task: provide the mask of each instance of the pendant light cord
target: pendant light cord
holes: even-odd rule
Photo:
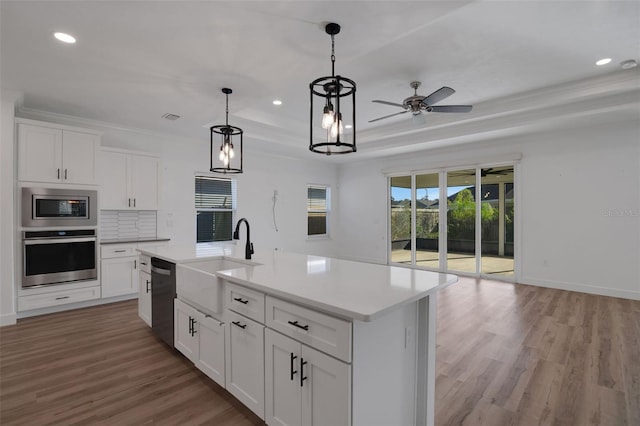
[[[331,37],[332,45],[331,55],[332,69],[332,77],[335,76],[335,37],[332,33]]]

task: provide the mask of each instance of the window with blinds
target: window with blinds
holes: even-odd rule
[[[330,188],[326,186],[307,185],[308,195],[307,205],[308,225],[308,236],[328,235],[328,218],[330,207]]]
[[[195,176],[195,196],[196,218],[197,225],[196,230],[196,242],[228,241],[232,239],[232,231],[236,205],[236,184],[234,180],[223,178],[216,178],[204,176]]]

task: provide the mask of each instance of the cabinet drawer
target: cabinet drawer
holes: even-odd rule
[[[110,258],[114,258],[132,256],[137,256],[136,245],[135,244],[131,245],[101,245],[101,259]]]
[[[267,296],[266,301],[266,325],[307,345],[347,362],[351,362],[351,352],[352,326],[350,322],[327,315],[304,307]]]
[[[100,289],[99,285],[94,287],[87,287],[78,289],[68,290],[32,295],[22,296],[18,297],[18,310],[23,311],[78,302],[100,298]]]
[[[139,270],[143,272],[145,272],[149,274],[151,273],[151,267],[150,256],[142,254],[140,254],[139,259]]]
[[[265,295],[262,293],[226,282],[225,285],[225,300],[227,308],[250,318],[264,324],[265,320]]]

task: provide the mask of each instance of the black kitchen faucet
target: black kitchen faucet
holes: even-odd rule
[[[250,241],[250,228],[249,223],[246,218],[241,218],[237,223],[235,230],[233,234],[233,240],[239,240],[239,231],[240,225],[243,221],[246,225],[247,231],[247,236],[245,248],[245,259],[251,260],[251,256],[254,252],[253,245]]]

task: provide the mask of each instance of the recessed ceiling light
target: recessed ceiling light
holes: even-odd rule
[[[53,34],[55,38],[62,42],[71,44],[76,43],[76,38],[71,35],[64,33],[60,32],[56,32]]]
[[[602,66],[610,63],[613,60],[610,58],[605,58],[598,60],[595,64],[598,66]]]
[[[638,64],[636,60],[630,59],[631,60],[626,60],[620,63],[622,69],[630,69],[636,67]]]
[[[272,104],[278,106],[282,105],[282,101],[280,100],[275,100],[271,103],[274,103]]]

